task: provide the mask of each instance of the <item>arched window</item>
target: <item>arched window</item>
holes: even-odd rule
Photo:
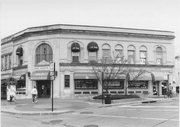
[[[22,47],[18,47],[16,51],[17,58],[17,62],[18,66],[22,66],[23,64],[23,48]]]
[[[162,47],[157,47],[156,50],[156,63],[160,65],[163,64],[163,51]]]
[[[96,42],[90,42],[87,46],[88,54],[89,58],[89,62],[96,62],[97,60],[97,53],[99,49],[99,48]]]
[[[131,64],[135,64],[135,47],[131,45],[129,46],[128,47],[128,63]]]
[[[123,58],[123,46],[119,44],[115,46],[115,57],[121,58],[122,56]]]
[[[147,48],[145,46],[141,46],[140,49],[140,64],[146,64],[147,62]]]
[[[108,44],[104,44],[102,47],[103,55],[102,53],[103,57],[108,58],[106,57],[111,57],[111,49],[109,45]]]
[[[40,45],[39,45],[36,50],[36,64],[37,64],[43,61],[47,62],[51,62],[53,59],[53,54],[52,49],[48,44],[44,43]]]
[[[72,58],[72,62],[79,62],[80,52],[80,47],[79,43],[75,42],[74,43],[73,42],[71,46]]]

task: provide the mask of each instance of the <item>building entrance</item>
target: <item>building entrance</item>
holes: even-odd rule
[[[38,93],[38,97],[41,98],[49,98],[50,96],[51,91],[50,93],[51,90],[51,85],[49,84],[51,84],[50,80],[38,80],[40,81],[36,81],[36,84]]]

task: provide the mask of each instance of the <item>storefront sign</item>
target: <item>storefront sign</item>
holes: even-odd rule
[[[49,72],[50,71],[37,71],[33,72],[31,76],[31,80],[49,80],[50,79]]]

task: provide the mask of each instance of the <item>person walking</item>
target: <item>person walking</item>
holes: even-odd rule
[[[31,91],[32,97],[32,103],[37,103],[37,95],[38,93],[35,85],[34,87]]]

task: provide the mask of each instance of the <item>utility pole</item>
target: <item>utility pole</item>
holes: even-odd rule
[[[104,99],[103,94],[104,80],[104,73],[102,71],[102,105],[103,103],[103,97]]]

